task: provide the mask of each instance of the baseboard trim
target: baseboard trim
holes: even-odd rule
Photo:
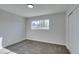
[[[20,43],[27,40],[39,42],[51,44],[58,45],[66,47],[65,45],[64,45],[53,43],[41,41],[33,40],[29,39],[25,39],[23,40],[22,40],[13,44],[6,46],[4,48],[15,45],[16,44]]]
[[[25,39],[27,40],[39,42],[45,43],[52,44],[63,46],[65,46],[65,45],[53,43],[45,41],[37,40]]]
[[[72,54],[70,50],[67,45],[65,45],[70,54]]]
[[[26,40],[25,38],[24,40],[20,40],[16,42],[9,45],[3,46],[3,48],[5,48],[16,44]]]

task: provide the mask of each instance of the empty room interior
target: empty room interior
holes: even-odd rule
[[[0,54],[79,54],[79,5],[77,4],[0,4]]]

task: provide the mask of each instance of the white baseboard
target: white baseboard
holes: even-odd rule
[[[58,43],[50,41],[39,40],[33,39],[26,38],[26,39],[35,41],[44,42],[53,44],[64,45],[65,47],[65,44]]]
[[[6,45],[2,46],[4,47],[7,47],[14,44],[18,43],[24,40],[27,40],[25,39],[21,40],[19,40],[10,44]]]
[[[68,49],[71,54],[72,54],[72,53],[68,45],[65,45],[67,49]]]

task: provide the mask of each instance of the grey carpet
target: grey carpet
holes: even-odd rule
[[[65,46],[61,45],[52,44],[48,43],[41,42],[29,40],[25,40],[23,41],[18,43],[7,47],[6,48],[15,53],[20,54],[69,54],[69,52]]]

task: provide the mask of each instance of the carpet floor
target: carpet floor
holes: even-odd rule
[[[69,52],[65,46],[61,45],[53,44],[42,42],[35,41],[29,40],[25,40],[23,41],[10,46],[9,46],[5,48],[17,54],[69,54]]]

